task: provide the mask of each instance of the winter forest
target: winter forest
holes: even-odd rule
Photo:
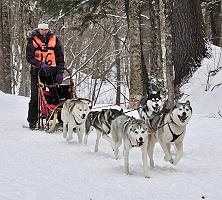
[[[0,90],[6,93],[26,96],[30,96],[30,66],[26,60],[25,53],[28,33],[37,27],[38,22],[42,17],[49,20],[51,30],[61,37],[65,58],[65,67],[71,71],[74,80],[77,93],[81,96],[92,99],[94,106],[98,99],[103,103],[114,103],[118,105],[123,102],[131,102],[131,107],[136,106],[132,103],[150,90],[159,90],[168,97],[168,106],[172,106],[174,101],[181,97],[180,87],[185,83],[200,66],[202,59],[211,56],[210,43],[222,47],[222,1],[218,0],[193,1],[189,0],[178,0],[174,1],[164,0],[141,1],[137,0],[75,0],[41,0],[37,1],[25,0],[1,0],[0,7],[0,83]],[[107,96],[110,92],[112,97],[104,98],[99,98],[103,95]],[[209,71],[209,77],[214,72]],[[65,78],[68,79],[68,73]]]

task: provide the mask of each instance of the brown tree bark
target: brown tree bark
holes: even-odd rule
[[[200,4],[200,0],[192,1],[194,0],[175,0],[172,15],[172,40],[173,50],[172,52],[175,69],[175,76],[174,83],[177,89],[181,84],[185,83],[188,79],[193,73],[201,64],[202,59],[206,56],[207,48],[205,42],[205,36],[203,28],[203,18]],[[178,92],[177,90],[177,95],[179,95]]]
[[[174,106],[175,102],[175,94],[174,81],[173,83],[174,77],[174,64],[172,54],[172,23],[171,25],[172,18],[172,14],[173,2],[170,0],[165,0],[165,5],[163,5],[165,16],[164,24],[165,26],[164,30],[165,40],[165,48],[166,54],[165,52],[166,76],[167,90],[168,98],[166,104],[166,108],[170,109]]]
[[[11,40],[10,35],[10,19],[9,0],[1,0],[0,3],[0,90],[6,93],[12,93],[12,72],[11,63],[10,44]]]
[[[130,103],[130,107],[132,108],[136,108],[138,100],[139,100],[144,93],[143,83],[142,72],[141,54],[140,27],[140,1],[138,0],[130,0],[129,3],[129,32],[130,52]]]

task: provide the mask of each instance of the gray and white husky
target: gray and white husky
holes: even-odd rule
[[[152,118],[153,114],[160,112],[160,111],[162,108],[164,103],[160,94],[160,91],[157,92],[149,93],[145,96],[143,96],[140,100],[138,104],[138,111],[140,118],[145,120],[148,125],[149,123],[149,119]]]
[[[119,148],[123,140],[124,146],[124,170],[127,175],[129,174],[129,152],[133,147],[137,147],[141,148],[142,154],[143,168],[144,176],[149,179],[150,175],[148,165],[147,157],[148,157],[147,153],[148,137],[148,128],[144,120],[138,119],[124,115],[118,117],[114,120],[113,121],[111,125],[111,133],[112,139],[111,144],[114,151],[115,158],[118,159]]]
[[[79,142],[82,143],[83,136],[85,132],[85,130],[84,132],[85,127],[84,125],[88,114],[90,111],[90,105],[91,101],[87,99],[81,98],[77,98],[79,99],[68,99],[63,105],[63,107],[61,111],[61,119],[63,122],[63,136],[68,142],[72,140],[73,136],[73,130],[77,132],[78,136]]]
[[[151,132],[151,134],[149,134],[148,147],[148,153],[150,160],[150,165],[152,169],[154,166],[153,154],[154,148],[156,142],[159,141],[160,144],[165,154],[165,155],[164,159],[174,165],[178,163],[182,156],[183,152],[183,142],[185,134],[186,128],[186,126],[190,120],[192,113],[192,109],[190,105],[190,101],[186,101],[186,103],[178,103],[170,110],[164,110],[154,116],[150,122],[149,132]],[[175,145],[176,155],[173,159],[171,152],[171,144],[174,143]]]
[[[113,109],[109,108],[111,109],[104,109],[101,111],[91,111],[88,115],[85,124],[85,133],[84,144],[87,144],[88,138],[88,136],[92,129],[91,130],[92,126],[95,130],[96,128],[97,137],[95,147],[95,152],[99,151],[98,150],[99,141],[101,137],[101,136],[106,140],[110,142],[111,142],[109,135],[112,121],[117,117],[121,115],[124,115],[124,113],[122,109],[121,110]]]

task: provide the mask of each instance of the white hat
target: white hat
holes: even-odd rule
[[[47,20],[40,20],[38,25],[38,29],[49,29],[48,22]]]

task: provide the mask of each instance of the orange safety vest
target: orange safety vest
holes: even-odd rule
[[[40,61],[47,64],[48,65],[52,67],[55,67],[56,65],[56,61],[55,57],[54,48],[56,44],[56,37],[57,36],[53,35],[49,38],[48,45],[47,45],[43,42],[36,36],[34,36],[33,43],[33,45],[35,49],[35,58]]]

